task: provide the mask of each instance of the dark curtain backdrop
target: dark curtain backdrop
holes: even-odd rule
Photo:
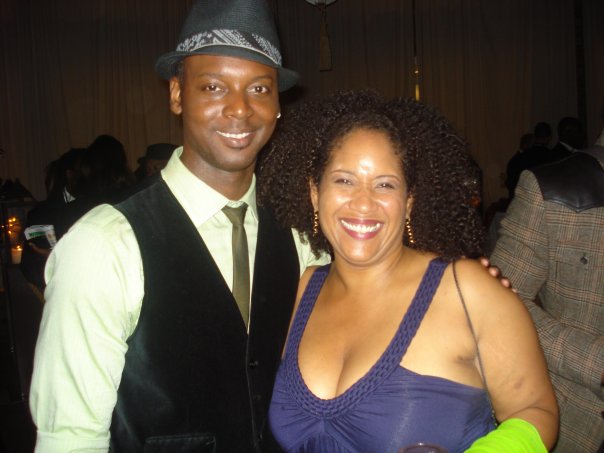
[[[304,0],[268,0],[274,10],[280,32],[286,65],[301,72],[301,86],[281,96],[284,107],[308,95],[326,93],[339,89],[373,87],[387,96],[414,96],[417,79],[422,100],[443,112],[470,142],[472,155],[483,170],[485,204],[506,193],[501,182],[506,162],[516,150],[520,136],[542,120],[554,125],[565,115],[579,116],[585,121],[590,143],[601,132],[604,101],[604,0],[338,0],[325,10],[332,63],[331,71],[320,71],[321,11]],[[45,198],[44,173],[46,165],[71,147],[86,147],[98,134],[110,133],[124,143],[132,168],[150,142],[180,142],[179,120],[169,113],[167,84],[152,71],[156,57],[174,48],[180,27],[193,0],[5,0],[0,3],[1,24],[0,119],[0,179],[19,179],[39,199]],[[414,72],[416,61],[419,69],[418,79]]]

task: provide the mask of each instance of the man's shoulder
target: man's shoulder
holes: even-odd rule
[[[542,164],[546,163],[548,160],[549,152],[549,148],[539,145],[535,145],[522,152],[517,154],[514,159],[511,163],[512,167],[516,167],[521,171],[525,169],[529,169]]]
[[[599,161],[601,166],[604,167],[604,145],[592,145],[594,146],[581,150],[581,152],[590,155],[595,158]]]
[[[102,204],[94,207],[87,212],[75,223],[71,229],[72,231],[93,230],[108,233],[124,229],[131,229],[128,222],[122,213],[113,206],[108,204]]]
[[[539,185],[544,201],[561,204],[578,212],[600,207],[604,207],[604,170],[597,159],[586,153],[577,152],[563,160],[536,168],[532,170]]]

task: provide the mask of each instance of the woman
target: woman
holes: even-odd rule
[[[479,256],[483,233],[480,221],[470,202],[477,191],[465,145],[444,119],[416,101],[401,99],[386,103],[370,92],[348,92],[305,103],[287,116],[260,167],[260,201],[271,208],[285,225],[294,227],[309,240],[314,252],[329,251],[334,259],[331,265],[307,270],[302,278],[288,340],[275,385],[269,416],[274,435],[286,451],[363,452],[395,452],[402,447],[422,442],[439,445],[450,452],[473,451],[544,451],[555,443],[558,418],[556,402],[531,318],[520,300],[491,277],[482,265],[463,256]]]

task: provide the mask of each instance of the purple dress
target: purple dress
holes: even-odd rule
[[[390,344],[380,358],[367,373],[341,395],[327,400],[316,397],[304,383],[298,365],[298,347],[312,309],[329,270],[329,265],[317,269],[310,280],[301,301],[290,332],[284,357],[278,371],[269,412],[269,422],[275,438],[287,452],[323,452],[327,453],[350,452],[397,452],[399,448],[419,442],[433,443],[444,447],[451,453],[465,451],[473,441],[494,429],[490,403],[484,390],[436,377],[421,375],[401,367],[400,363],[430,304],[448,263],[435,259],[430,263],[411,304]]]

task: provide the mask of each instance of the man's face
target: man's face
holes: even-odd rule
[[[184,73],[182,78],[173,77],[170,82],[171,108],[174,113],[182,114],[183,128],[183,148],[182,161],[192,172],[212,186],[212,181],[221,181],[229,173],[241,172],[251,178],[258,153],[270,137],[275,127],[279,110],[277,73],[276,69],[251,61],[230,57],[203,55],[196,55],[184,59]]]

